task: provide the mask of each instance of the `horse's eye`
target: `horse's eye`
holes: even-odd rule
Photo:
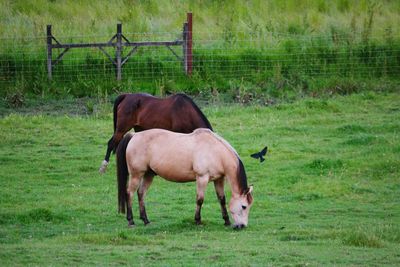
[[[242,209],[244,210],[248,207],[247,206],[242,205]]]

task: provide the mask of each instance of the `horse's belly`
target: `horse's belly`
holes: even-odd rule
[[[187,182],[191,182],[196,181],[196,176],[191,173],[168,173],[162,172],[164,173],[156,173],[160,176],[169,181],[174,182],[183,183]]]
[[[194,172],[189,170],[183,170],[175,171],[177,170],[168,169],[153,167],[152,170],[158,175],[169,181],[176,182],[191,182],[196,180],[196,176]]]
[[[169,155],[168,157],[159,159],[155,162],[150,162],[150,168],[158,175],[169,181],[178,182],[190,182],[196,180],[196,174],[193,169],[192,162],[182,155]]]

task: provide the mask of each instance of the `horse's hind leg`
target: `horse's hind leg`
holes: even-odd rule
[[[126,201],[127,211],[127,217],[128,225],[129,227],[134,226],[133,216],[132,209],[132,201],[129,193],[127,193]]]
[[[127,214],[128,226],[130,227],[134,225],[132,209],[132,204],[134,193],[135,192],[136,192],[138,188],[140,183],[140,179],[139,176],[131,176],[131,177],[128,184],[127,193]]]
[[[115,148],[114,133],[113,135],[108,142],[107,147],[107,149],[105,157],[105,161],[109,162],[110,156],[112,151],[116,149]]]
[[[209,180],[209,176],[207,175],[203,175],[205,176],[201,176],[197,177],[196,182],[197,189],[196,204],[197,204],[195,216],[195,221],[197,225],[200,225],[201,223],[201,208],[204,201],[204,196],[207,185]]]
[[[111,152],[114,148],[114,134],[108,142],[107,149],[106,153],[105,158],[102,163],[99,169],[99,173],[101,174],[105,173],[106,170],[109,162],[109,157],[110,159]]]
[[[106,154],[104,159],[99,170],[99,173],[103,174],[106,170],[108,165],[112,150],[113,151],[115,151],[116,148],[123,137],[123,136],[126,131],[124,132],[119,131],[115,132],[108,142]]]
[[[218,200],[219,200],[221,206],[222,218],[224,219],[226,227],[227,226],[231,225],[228,213],[226,207],[226,200],[224,192],[224,178],[221,178],[214,181],[214,185]]]
[[[145,203],[144,201],[146,193],[151,184],[153,180],[154,175],[152,174],[146,174],[142,180],[142,181],[137,192],[139,201],[140,217],[140,219],[142,219],[145,225],[149,224],[150,222],[147,217],[147,215],[145,207]]]

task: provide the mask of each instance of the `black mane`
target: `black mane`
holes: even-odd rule
[[[239,185],[240,192],[241,194],[245,194],[248,190],[247,178],[243,163],[242,162],[240,158],[238,157],[239,164],[238,165],[237,174]]]
[[[211,129],[209,130],[213,131],[213,129],[210,123],[207,118],[200,109],[190,97],[183,93],[179,93],[174,96],[178,97],[182,97],[185,100],[189,102],[196,111],[199,114],[206,126],[206,128]]]

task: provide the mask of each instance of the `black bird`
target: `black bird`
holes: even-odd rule
[[[260,159],[260,162],[262,162],[266,159],[262,156],[265,156],[268,150],[268,147],[267,146],[259,152],[252,154],[251,153],[251,157],[252,157],[256,159]]]

